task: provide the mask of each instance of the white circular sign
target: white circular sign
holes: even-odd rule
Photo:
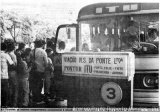
[[[106,83],[102,86],[101,91],[101,96],[104,101],[108,104],[111,105],[115,105],[119,103],[121,101],[122,97],[122,90],[120,86],[116,83],[112,82],[107,82],[109,83]]]

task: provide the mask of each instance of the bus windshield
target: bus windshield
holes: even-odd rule
[[[139,15],[134,15],[118,16],[104,17],[106,18],[87,20],[81,21],[80,23],[81,33],[80,31],[82,46],[82,51],[133,51],[137,53],[158,53],[159,37],[159,15],[157,14],[143,14]]]

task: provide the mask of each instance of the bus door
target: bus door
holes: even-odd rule
[[[66,52],[75,51],[78,49],[78,45],[76,40],[78,37],[79,36],[75,34],[78,34],[78,28],[77,24],[63,24],[65,25],[61,25],[57,28],[55,41],[56,45],[55,43],[55,51],[56,51],[53,57],[52,56],[52,60],[54,65],[54,87],[52,87],[52,88],[54,92],[55,95],[56,93],[56,97],[61,98],[59,99],[64,99],[65,97],[63,80],[62,69],[62,54]]]

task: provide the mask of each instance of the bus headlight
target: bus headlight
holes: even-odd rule
[[[145,87],[157,87],[158,85],[158,81],[159,83],[158,79],[159,78],[154,76],[148,75],[143,78],[143,83]]]

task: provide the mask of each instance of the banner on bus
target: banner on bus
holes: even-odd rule
[[[79,75],[90,76],[125,76],[123,77],[131,76],[134,74],[135,70],[135,57],[133,53],[129,52],[125,53],[119,52],[109,53],[109,52],[107,53],[67,53],[62,55],[62,70],[64,75],[75,75],[75,76],[79,74]]]

